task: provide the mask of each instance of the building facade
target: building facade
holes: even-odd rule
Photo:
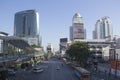
[[[113,38],[113,34],[112,23],[109,17],[104,17],[98,20],[97,21],[95,25],[95,30],[93,32],[93,39],[103,39],[112,40]]]
[[[14,36],[21,37],[25,39],[26,41],[27,39],[27,42],[31,45],[31,44],[34,45],[32,44],[38,45],[39,43],[39,13],[37,11],[33,10],[24,10],[26,11],[21,11],[16,13],[14,19]],[[28,42],[32,42],[29,40],[33,40],[32,43],[30,43]],[[34,41],[33,39],[34,37]]]
[[[51,43],[48,43],[47,48],[47,52],[48,52],[52,53],[53,52],[53,48]]]
[[[0,53],[5,53],[6,49],[7,51],[8,44],[4,41],[1,39],[0,40]],[[0,36],[8,36],[8,33],[2,32],[0,30]]]
[[[60,46],[60,52],[61,54],[65,54],[65,53],[67,49],[67,45],[68,39],[66,38],[60,38],[60,43],[59,48]]]
[[[81,39],[85,39],[86,37],[85,32],[86,32],[84,28],[84,25],[83,20],[80,14],[78,13],[77,13],[73,16],[72,25],[70,28],[70,40],[73,41],[79,39],[77,40]]]

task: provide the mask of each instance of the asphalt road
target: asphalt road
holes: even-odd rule
[[[60,60],[56,59],[57,58],[53,58],[47,61],[44,61],[43,64],[37,64],[42,67],[43,67],[44,71],[41,73],[34,73],[31,71],[24,71],[24,73],[21,73],[25,76],[24,77],[23,79],[17,79],[20,80],[79,80],[75,75],[75,71],[68,65],[67,65]],[[60,70],[57,70],[57,69],[59,65]]]

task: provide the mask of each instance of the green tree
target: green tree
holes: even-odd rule
[[[48,53],[44,53],[45,60],[46,59],[48,58]]]
[[[36,44],[30,46],[34,47],[32,48],[43,48],[39,45],[34,45]]]
[[[10,45],[9,45],[8,49],[8,53],[12,55],[15,54],[16,50],[16,48],[14,46]]]
[[[84,66],[86,63],[87,59],[89,55],[89,51],[90,53],[88,45],[86,43],[78,41],[76,41],[72,46],[71,44],[68,50],[67,49],[67,53],[71,58],[72,59],[77,61],[82,65],[80,66]]]

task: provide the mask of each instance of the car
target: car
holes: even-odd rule
[[[66,64],[71,64],[71,62],[66,62]]]
[[[8,75],[11,76],[15,76],[16,72],[12,69],[8,69]]]
[[[34,68],[33,71],[35,73],[39,73],[44,71],[44,69],[42,68]]]
[[[61,67],[57,66],[56,70],[60,70],[60,68]]]

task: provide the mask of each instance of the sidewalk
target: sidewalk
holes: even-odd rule
[[[98,67],[98,71],[99,75],[101,73],[103,73],[103,76],[105,76],[106,80],[108,79],[109,80],[120,80],[120,76],[117,76],[117,79],[114,74],[115,73],[111,73],[111,65],[107,63],[100,64],[99,62]]]

